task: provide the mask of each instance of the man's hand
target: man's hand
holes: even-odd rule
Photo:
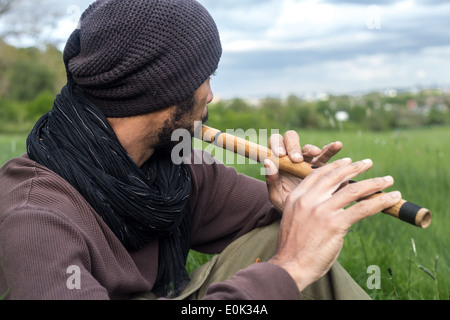
[[[302,149],[300,145],[300,140],[296,131],[287,131],[284,137],[279,134],[272,135],[269,139],[269,147],[274,155],[278,157],[288,156],[293,163],[305,161],[320,167],[324,165],[335,155],[342,149],[342,142],[335,142],[331,143],[321,149],[315,146],[307,144]],[[270,200],[281,212],[284,210],[285,202],[287,197],[291,192],[301,181],[301,179],[290,174],[278,171],[274,163],[267,159],[264,164],[267,172],[266,177]]]
[[[386,193],[375,198],[361,201],[346,209],[344,208],[357,200],[389,187],[394,183],[392,177],[376,178],[362,181],[341,187],[343,183],[372,167],[372,161],[368,160],[352,163],[350,159],[342,159],[317,169],[307,176],[289,195],[286,202],[281,224],[276,255],[269,261],[284,268],[296,282],[300,291],[323,276],[337,259],[343,244],[343,240],[348,230],[352,225],[361,220],[396,204],[401,198],[401,194],[397,192]]]

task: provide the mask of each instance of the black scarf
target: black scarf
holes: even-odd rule
[[[190,213],[188,196],[190,191],[190,170],[184,165],[175,165],[170,159],[156,152],[140,169],[121,145],[107,120],[99,109],[85,97],[81,89],[70,80],[56,98],[52,110],[46,114],[36,123],[27,140],[27,150],[30,158],[55,172],[69,182],[87,201],[102,218],[128,251],[137,250],[158,236],[159,242],[159,258],[157,279],[153,290],[158,294],[164,296],[178,295],[189,280],[185,265],[190,245]]]

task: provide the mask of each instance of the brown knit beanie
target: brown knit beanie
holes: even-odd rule
[[[68,78],[74,80],[83,90],[90,100],[102,110],[106,117],[126,117],[148,113],[174,105],[186,99],[217,69],[222,51],[218,30],[212,18],[205,8],[195,0],[97,0],[82,15],[79,28],[72,33],[66,45],[63,55]]]

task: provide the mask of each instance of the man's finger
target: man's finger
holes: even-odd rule
[[[392,176],[382,177],[369,179],[361,181],[354,183],[348,184],[342,188],[338,190],[328,202],[336,207],[344,207],[349,205],[355,201],[376,193],[385,189],[392,186],[394,182]]]
[[[347,228],[349,228],[356,223],[370,216],[380,212],[385,209],[393,206],[401,200],[402,196],[399,191],[392,191],[394,192],[385,193],[373,198],[361,201],[346,209],[344,213],[340,218],[345,220],[346,225],[347,223]]]
[[[321,154],[322,150],[316,146],[309,144],[308,144],[304,146],[303,145],[302,152],[304,159],[304,161],[309,162],[311,162],[314,158],[319,156]]]
[[[267,184],[274,184],[279,178],[279,172],[277,166],[269,159],[265,159],[264,161],[265,175]]]
[[[290,197],[294,200],[306,192],[313,192],[316,194],[312,196],[315,197],[321,196],[323,188],[320,186],[320,192],[316,192],[318,185],[329,184],[338,184],[341,179],[338,181],[332,181],[330,174],[332,172],[340,169],[351,164],[352,160],[349,158],[345,158],[333,162],[312,171],[291,193]]]
[[[313,163],[319,165],[323,165],[329,162],[329,160],[333,157],[341,150],[343,146],[342,142],[338,141],[336,142],[330,143],[330,144],[322,148],[322,152],[313,160]]]
[[[268,144],[274,156],[278,157],[282,157],[286,155],[286,148],[283,141],[283,137],[279,134],[274,134],[270,136]]]
[[[296,131],[290,130],[285,133],[284,138],[284,142],[287,152],[287,154],[292,162],[299,162],[303,161],[303,157],[301,148],[300,143],[300,139],[298,134]]]

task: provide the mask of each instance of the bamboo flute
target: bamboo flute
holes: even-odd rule
[[[265,159],[270,159],[276,164],[280,171],[286,172],[292,174],[301,178],[305,178],[311,171],[315,169],[314,165],[306,162],[295,163],[291,162],[288,156],[281,157],[277,157],[273,155],[270,149],[252,142],[246,140],[210,127],[202,125],[202,140],[246,157],[253,160],[263,163]],[[395,205],[383,211],[384,213],[421,228],[426,228],[430,225],[432,216],[431,211],[403,199]],[[364,198],[365,199],[377,197],[384,192],[379,192]],[[356,181],[349,181],[350,183]]]

